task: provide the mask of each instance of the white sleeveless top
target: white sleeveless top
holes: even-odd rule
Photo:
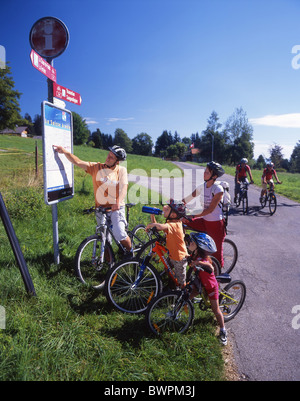
[[[206,184],[207,184],[205,181],[204,186],[204,209],[208,208],[212,200],[214,195],[218,193],[224,193],[224,190],[222,186],[214,183],[210,188],[207,188]],[[203,219],[207,221],[218,221],[223,219],[223,213],[222,208],[220,204],[218,204],[214,210],[214,211],[209,214],[205,216],[203,216]],[[222,202],[223,200],[223,195],[221,200]]]

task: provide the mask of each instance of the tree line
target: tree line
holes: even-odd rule
[[[248,122],[247,113],[241,107],[235,109],[234,113],[229,117],[223,125],[219,122],[219,115],[213,110],[207,121],[206,129],[200,133],[193,133],[188,137],[181,138],[177,131],[173,134],[165,129],[154,144],[150,135],[145,132],[139,133],[132,140],[123,129],[117,128],[113,135],[104,133],[98,128],[91,133],[86,122],[77,112],[72,112],[73,118],[73,140],[75,145],[85,144],[100,149],[105,149],[115,144],[124,147],[127,152],[140,155],[151,156],[173,159],[185,159],[194,147],[200,150],[196,160],[200,162],[207,162],[213,159],[221,164],[236,165],[244,156],[248,159],[251,166],[255,168],[263,168],[267,160],[272,161],[277,169],[281,168],[291,172],[300,172],[300,139],[295,146],[290,159],[284,159],[281,146],[277,144],[269,148],[270,157],[266,160],[261,154],[256,161],[254,157],[253,126]],[[10,67],[7,65],[5,69],[0,69],[0,130],[7,128],[13,128],[17,125],[27,125],[31,136],[42,136],[42,118],[40,114],[36,114],[33,119],[27,112],[22,118],[19,104],[19,100],[22,94],[15,89]]]

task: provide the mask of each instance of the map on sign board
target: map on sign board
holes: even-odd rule
[[[53,149],[53,145],[62,146],[72,153],[73,143],[72,113],[66,109],[60,108],[48,102],[43,102],[42,106],[43,128],[43,143],[44,165],[44,192],[46,204],[53,204],[73,197],[74,193],[74,170],[72,165],[63,154],[59,154]]]

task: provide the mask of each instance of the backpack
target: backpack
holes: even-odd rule
[[[228,212],[232,202],[231,201],[231,196],[229,192],[229,183],[225,181],[216,181],[215,183],[216,185],[220,185],[222,186],[224,190],[223,195],[223,200],[220,205],[221,208],[222,206],[223,212]]]

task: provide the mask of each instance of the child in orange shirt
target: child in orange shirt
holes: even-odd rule
[[[186,270],[188,262],[187,260],[188,254],[184,239],[184,235],[182,223],[180,219],[185,215],[185,205],[181,202],[176,203],[172,198],[170,202],[163,207],[163,214],[166,219],[166,223],[164,224],[157,223],[155,217],[151,214],[151,223],[147,225],[146,230],[154,227],[158,230],[163,230],[166,234],[166,247],[169,252],[169,256],[171,264],[174,268],[176,278],[181,286],[184,287],[186,283]]]

